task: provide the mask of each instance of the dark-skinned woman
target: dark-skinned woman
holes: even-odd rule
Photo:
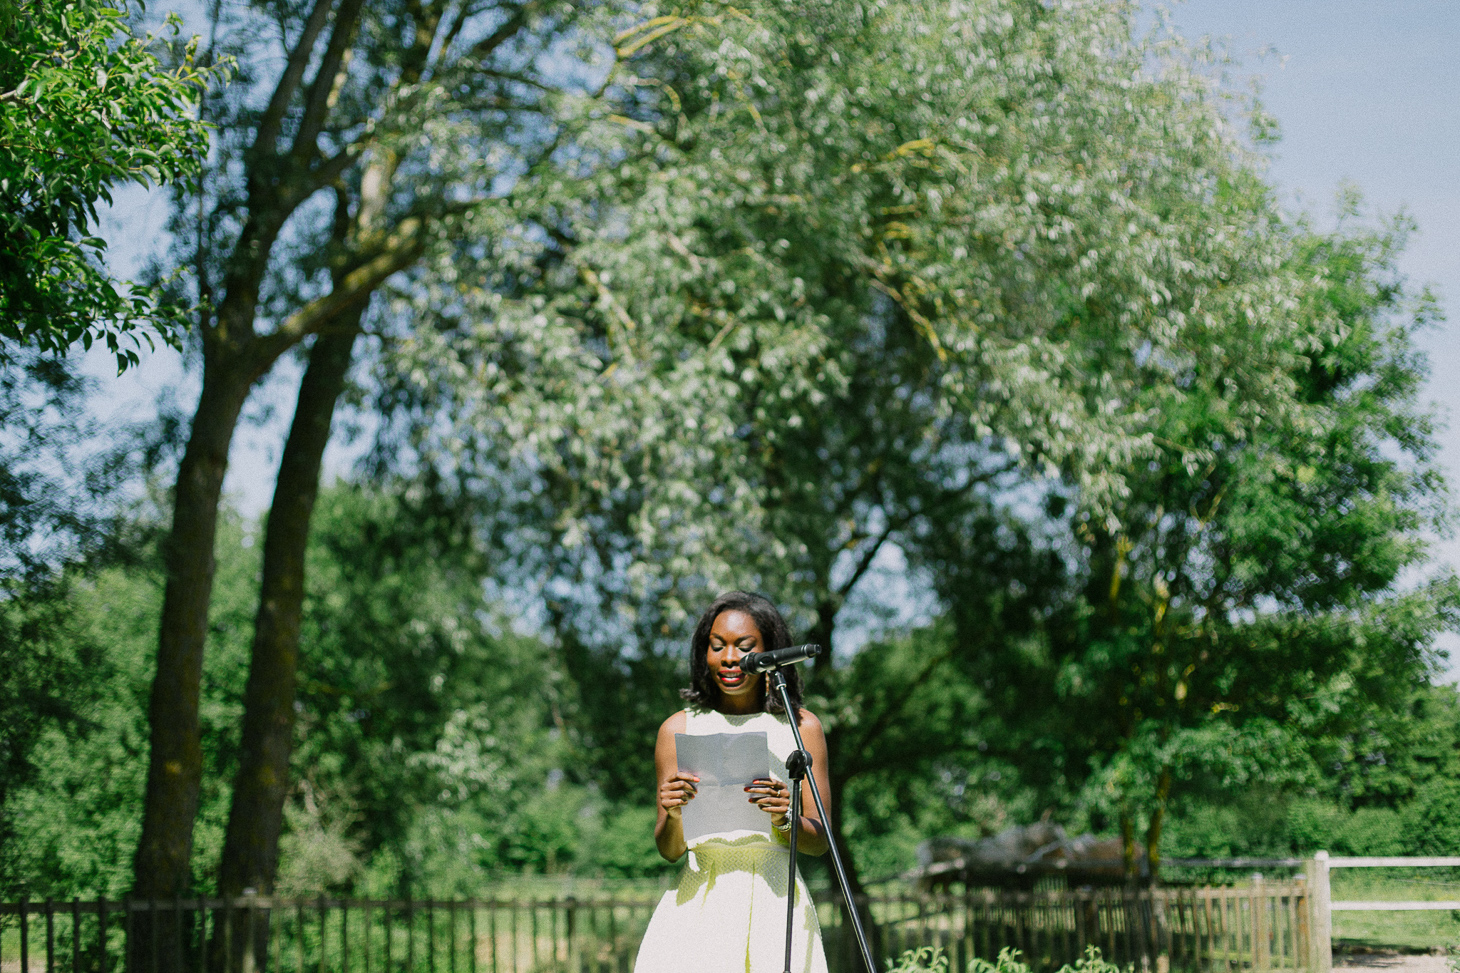
[[[670,862],[686,858],[677,889],[666,893],[657,907],[640,948],[634,973],[780,973],[784,968],[790,790],[784,761],[795,748],[789,715],[767,688],[765,675],[745,673],[738,663],[747,654],[790,646],[788,626],[770,601],[762,596],[736,591],[720,596],[701,617],[691,642],[691,688],[682,691],[688,707],[666,719],[659,731],[654,752],[659,791],[655,839],[660,854]],[[747,800],[765,813],[764,827],[707,835],[686,843],[681,812],[695,797],[697,778],[678,769],[675,736],[765,732],[771,774],[746,788]],[[794,973],[827,973],[815,910],[805,887],[798,879],[791,968]],[[812,770],[824,802],[830,803],[825,737],[818,718],[800,706],[800,676],[788,669],[788,687],[805,748],[812,758]],[[829,848],[826,827],[817,815],[808,782],[804,782],[797,849],[820,856]]]

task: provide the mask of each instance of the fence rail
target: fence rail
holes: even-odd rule
[[[538,901],[290,899],[249,896],[235,898],[0,903],[0,973],[629,973],[657,898],[563,898]],[[1096,945],[1108,959],[1143,970],[1233,971],[1307,968],[1308,912],[1303,882],[1259,883],[1244,887],[1034,892],[975,888],[959,895],[876,895],[861,903],[882,959],[922,945],[942,947],[959,973],[975,958],[994,959],[1002,948],[1018,949],[1036,970],[1050,971],[1081,956],[1086,945]],[[821,896],[818,906],[831,973],[861,973],[854,939],[835,901]]]
[[[1332,966],[1332,913],[1366,911],[1431,911],[1460,910],[1460,901],[1425,901],[1365,900],[1333,901],[1331,895],[1331,868],[1397,868],[1460,867],[1460,857],[1448,856],[1429,857],[1337,856],[1330,857],[1326,851],[1319,851],[1305,863],[1307,881],[1311,891],[1313,972],[1330,973]]]

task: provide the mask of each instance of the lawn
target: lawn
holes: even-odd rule
[[[1381,912],[1377,911],[1352,912],[1343,911],[1333,913],[1333,935],[1335,946],[1385,947],[1420,950],[1460,943],[1460,911]],[[1453,869],[1335,869],[1332,874],[1332,900],[1337,901],[1369,900],[1436,901],[1460,901],[1460,875]]]

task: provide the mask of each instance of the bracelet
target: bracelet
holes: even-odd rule
[[[779,825],[772,822],[773,828],[777,831],[783,834],[786,834],[790,832],[792,826],[789,816],[784,825]]]

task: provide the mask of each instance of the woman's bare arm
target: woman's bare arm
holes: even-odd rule
[[[678,771],[675,734],[684,732],[686,725],[686,714],[682,710],[665,720],[658,732],[655,749],[655,763],[657,783],[657,814],[655,830],[656,845],[661,856],[672,863],[684,855],[687,849],[683,834],[681,815],[682,809],[695,795],[695,784],[699,778]]]
[[[827,750],[822,726],[815,715],[802,709],[800,727],[804,748],[812,759],[812,773],[827,810],[831,811]],[[789,784],[770,778],[760,778],[746,788],[750,801],[769,814],[778,834],[787,825],[790,801]],[[798,849],[814,855],[824,854],[829,849],[828,830],[822,822],[814,801],[809,779],[802,782],[802,797]]]
[[[818,717],[803,708],[799,725],[804,748],[812,759],[812,774],[828,814],[832,814],[832,797],[829,780],[829,761],[824,731]],[[797,848],[813,855],[824,855],[830,847],[829,824],[821,821],[812,795],[809,781],[803,781],[802,787],[801,824]]]

